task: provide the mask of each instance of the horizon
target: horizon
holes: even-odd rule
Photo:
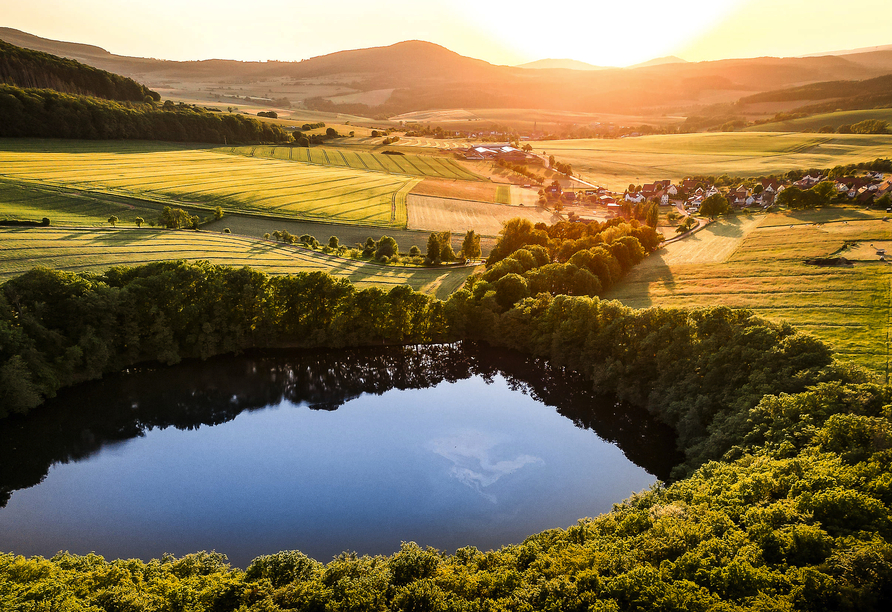
[[[27,6],[8,7],[4,25],[46,39],[97,46],[115,55],[180,61],[225,60],[295,62],[347,50],[384,47],[412,40],[434,43],[459,54],[498,65],[515,66],[548,59],[577,61],[597,66],[623,68],[671,55],[690,62],[759,57],[798,57],[888,45],[892,40],[883,31],[867,32],[851,29],[825,31],[824,24],[855,14],[881,13],[886,0],[855,0],[844,8],[829,0],[784,0],[779,6],[769,0],[722,0],[705,4],[698,0],[678,0],[670,4],[649,0],[633,0],[619,8],[600,4],[578,9],[568,2],[559,2],[555,9],[531,22],[527,15],[508,10],[508,2],[498,1],[481,6],[462,0],[447,5],[444,0],[432,0],[420,10],[406,0],[371,6],[352,0],[340,0],[335,7],[300,7],[298,14],[281,0],[266,4],[267,10],[248,13],[233,2],[222,2],[233,10],[216,10],[208,15],[203,3],[174,4],[168,0],[135,8],[123,18],[111,0],[74,0],[59,8],[53,0],[35,0]],[[562,27],[568,13],[566,8],[597,25],[573,37]],[[643,12],[651,17],[639,24],[627,20]],[[630,23],[630,27],[597,28],[604,23]],[[335,11],[339,16],[335,26],[327,27]],[[798,22],[796,31],[788,31],[787,24]],[[276,22],[268,20],[273,15],[282,16]],[[169,32],[162,39],[157,32]]]

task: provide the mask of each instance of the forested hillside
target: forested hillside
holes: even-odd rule
[[[167,105],[159,108],[153,103],[118,102],[86,96],[76,96],[45,89],[24,89],[9,85],[0,85],[0,137],[72,138],[77,139],[130,139],[229,144],[265,142],[276,143],[291,141],[291,134],[280,127],[238,114],[214,113],[201,108],[184,105]]]
[[[22,48],[0,40],[0,82],[26,88],[50,89],[70,94],[93,96],[104,99],[136,102],[151,101],[160,101],[160,95],[132,79],[86,65],[74,60],[64,58],[38,51]]]

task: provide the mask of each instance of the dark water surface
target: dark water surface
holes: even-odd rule
[[[342,550],[388,555],[408,540],[450,551],[470,544],[483,550],[518,541],[546,528],[571,526],[580,517],[596,515],[668,474],[677,460],[672,433],[642,411],[595,394],[581,377],[515,353],[467,344],[334,352],[269,352],[133,371],[68,390],[27,417],[0,420],[0,522],[0,551],[49,556],[60,550],[144,559],[211,549],[226,553],[234,565],[244,567],[257,555],[296,548],[324,562]]]

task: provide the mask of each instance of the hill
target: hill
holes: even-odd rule
[[[517,68],[532,69],[558,69],[581,70],[602,70],[609,67],[593,65],[582,61],[564,58],[565,59],[555,59],[549,58],[518,65]]]
[[[666,56],[664,57],[657,58],[630,66],[630,68],[636,68],[680,63],[689,63],[685,60],[676,56]]]
[[[71,59],[63,58],[47,53],[24,48],[0,40],[0,82],[27,88],[53,89],[60,92],[81,95],[88,95],[111,100],[142,102],[146,100],[160,101],[160,95],[132,79],[92,67]]]
[[[657,113],[737,100],[742,96],[823,81],[869,79],[892,72],[892,52],[884,51],[851,54],[844,57],[758,58],[682,63],[666,57],[637,67],[605,70],[545,70],[493,65],[484,61],[460,55],[435,44],[414,40],[381,47],[343,51],[296,62],[245,62],[222,60],[179,62],[117,56],[95,47],[48,40],[6,28],[0,30],[0,38],[30,48],[53,51],[86,63],[140,80],[181,98],[183,90],[214,100],[228,98],[244,100],[252,95],[264,96],[271,90],[284,93],[284,104],[298,104],[310,109],[380,117],[415,111],[448,108],[514,108],[636,114]],[[378,92],[372,96],[361,96],[366,92]]]

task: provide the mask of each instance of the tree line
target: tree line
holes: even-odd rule
[[[75,60],[64,58],[38,51],[22,48],[0,40],[0,82],[24,88],[51,89],[69,94],[91,96],[105,99],[136,102],[153,101],[160,101],[160,94],[129,78],[79,63]]]
[[[9,85],[0,85],[0,137],[72,138],[81,139],[125,139],[215,143],[224,144],[264,142],[282,143],[291,141],[291,134],[278,126],[240,115],[213,113],[198,107],[170,104],[160,108],[151,103],[117,102],[86,96],[76,96],[45,89],[24,89]]]

